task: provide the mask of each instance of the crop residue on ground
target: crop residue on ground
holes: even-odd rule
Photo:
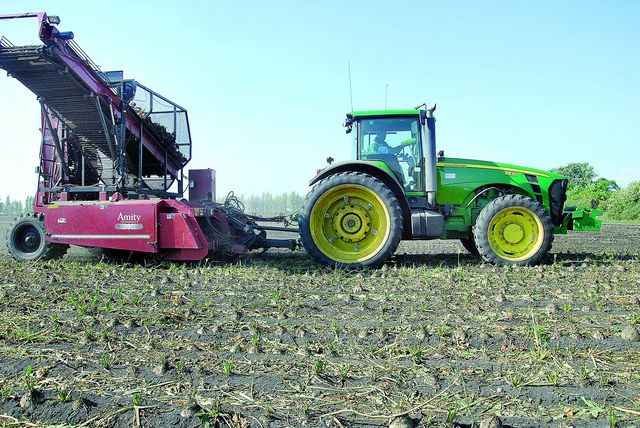
[[[251,256],[235,265],[109,265],[90,258],[90,253],[78,251],[59,262],[15,264],[4,252],[0,260],[0,426],[25,421],[38,425],[63,424],[70,426],[235,426],[239,427],[334,426],[471,426],[495,414],[512,427],[577,426],[624,426],[640,419],[640,226],[606,226],[600,234],[579,233],[557,237],[550,259],[539,267],[510,269],[489,266],[468,255],[457,242],[404,242],[389,265],[377,271],[343,272],[318,267],[300,253],[277,252]]]

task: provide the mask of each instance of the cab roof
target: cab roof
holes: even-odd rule
[[[382,110],[360,111],[355,111],[350,113],[351,116],[355,118],[367,117],[390,116],[417,116],[420,114],[420,110],[412,109],[407,109],[405,110]]]

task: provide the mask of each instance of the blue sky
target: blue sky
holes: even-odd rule
[[[449,156],[488,159],[547,169],[571,162],[590,162],[599,174],[623,185],[640,178],[638,124],[640,116],[640,1],[435,2],[343,1],[312,2],[308,1],[114,1],[97,13],[95,1],[21,1],[1,4],[0,14],[42,10],[62,17],[61,29],[74,31],[78,43],[105,70],[118,69],[188,109],[194,146],[191,168],[211,167],[217,170],[219,195],[231,190],[242,194],[307,190],[307,183],[329,154],[338,159],[349,158],[349,140],[340,124],[350,107],[347,62],[351,64],[354,109],[383,109],[388,84],[388,108],[411,108],[423,102],[437,103],[437,145]],[[34,95],[2,73],[0,84],[0,196],[22,197],[34,193],[39,142],[39,108]],[[17,44],[35,39],[36,21],[0,22],[0,33]]]

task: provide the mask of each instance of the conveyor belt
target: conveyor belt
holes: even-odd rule
[[[86,159],[95,170],[103,170],[105,165],[98,158],[109,159],[113,161],[99,116],[95,101],[87,89],[62,65],[53,60],[44,46],[14,46],[0,48],[0,67],[4,69],[29,89],[53,111],[66,125],[72,132],[72,138],[80,144]]]
[[[54,45],[50,47],[40,46],[13,46],[8,43],[0,46],[0,66],[34,93],[65,125],[70,133],[71,140],[80,147],[93,171],[102,171],[103,182],[111,181],[112,175],[112,166],[121,152],[117,150],[112,152],[109,146],[109,140],[114,147],[116,143],[115,137],[107,138],[96,103],[96,99],[86,85],[57,58],[59,46]],[[155,145],[161,149],[155,154],[145,149],[144,154],[143,175],[157,175],[163,173],[165,160],[162,151],[166,150],[178,167],[182,166],[189,160],[175,155],[179,150],[172,145],[166,149],[162,149],[161,139],[149,136],[145,141],[152,139]],[[108,109],[108,103],[101,102],[103,114],[110,123],[111,113]],[[139,137],[136,133],[127,132],[127,143],[131,137]],[[137,165],[137,153],[134,149],[132,161]],[[127,108],[127,114],[137,116],[132,108]],[[145,128],[146,134],[152,134],[151,128]]]

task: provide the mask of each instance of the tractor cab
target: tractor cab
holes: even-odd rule
[[[359,111],[347,114],[344,125],[347,133],[352,133],[352,153],[354,161],[370,164],[385,170],[397,182],[400,192],[399,199],[406,195],[422,196],[416,207],[436,209],[435,195],[437,190],[437,181],[435,143],[435,119],[433,115],[435,105],[429,109],[423,104],[415,109],[403,110]]]
[[[357,160],[370,161],[381,161],[386,164],[405,191],[424,191],[424,181],[422,174],[424,163],[423,156],[420,119],[417,111],[410,115],[395,115],[389,114],[382,116],[353,116],[352,125],[356,127],[353,136],[353,151]]]

